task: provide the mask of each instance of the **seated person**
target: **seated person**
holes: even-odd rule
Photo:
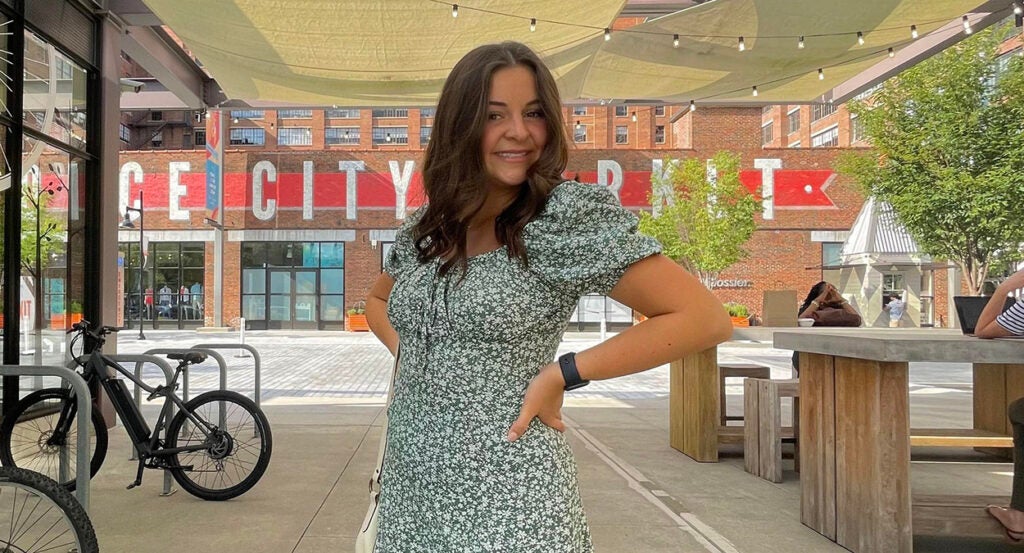
[[[798,311],[798,318],[815,318],[814,326],[860,326],[862,321],[860,316],[847,300],[842,297],[834,286],[825,281],[820,281],[812,287]],[[821,317],[825,309],[832,309],[841,310],[847,314],[841,322],[835,317]],[[794,352],[792,362],[795,371],[799,372],[799,353]]]
[[[1020,398],[1009,404],[1008,414],[1013,430],[1014,456],[1014,473],[1010,505],[1006,507],[991,505],[986,508],[987,512],[1001,523],[1009,540],[1016,543],[1024,540],[1024,398]],[[1005,312],[1001,312],[1008,294],[1013,291],[1024,287],[1024,269],[1010,277],[998,287],[979,317],[976,327],[975,336],[982,338],[992,338],[1012,336],[1024,336],[1024,302],[1018,302]]]

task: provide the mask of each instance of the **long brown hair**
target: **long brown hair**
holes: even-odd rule
[[[413,229],[413,237],[421,264],[439,257],[444,260],[439,271],[444,274],[457,266],[464,272],[467,268],[466,233],[469,222],[483,207],[488,191],[485,169],[480,147],[487,118],[489,97],[492,77],[498,69],[519,65],[533,71],[547,130],[547,142],[537,162],[528,169],[526,181],[515,199],[496,219],[497,238],[507,247],[509,256],[527,262],[525,248],[521,236],[524,226],[543,209],[550,192],[560,182],[568,160],[568,141],[565,133],[560,99],[555,80],[540,58],[525,45],[515,42],[479,46],[466,54],[451,71],[443,87],[436,110],[431,138],[426,149],[423,168],[424,188],[428,201],[425,211]]]

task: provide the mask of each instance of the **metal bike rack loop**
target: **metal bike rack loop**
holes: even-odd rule
[[[88,513],[89,507],[90,470],[91,462],[89,444],[89,431],[91,420],[92,401],[86,382],[79,374],[65,367],[41,365],[0,365],[0,376],[56,376],[61,378],[73,388],[76,396],[78,432],[77,439],[76,494],[79,502]],[[61,450],[58,476],[62,481],[66,480],[67,462],[67,448],[62,446]]]
[[[257,407],[260,407],[261,385],[261,357],[258,351],[253,347],[247,344],[241,343],[204,343],[193,346],[194,349],[203,349],[207,350],[220,349],[243,349],[248,351],[253,355],[254,361],[254,399]]]
[[[137,379],[141,380],[141,371],[144,363],[151,363],[159,367],[165,375],[166,382],[169,387],[173,378],[173,372],[166,360],[157,356],[148,354],[119,354],[106,356],[117,363],[136,362],[134,374]],[[171,473],[165,469],[163,490],[160,496],[168,496],[173,493]],[[134,400],[141,413],[141,387],[134,385]],[[171,417],[171,410],[175,407],[174,403],[166,400],[163,408],[166,412],[165,418],[169,421]],[[130,450],[129,460],[138,460],[134,443]]]

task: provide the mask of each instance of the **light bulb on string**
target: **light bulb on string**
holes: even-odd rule
[[[610,41],[611,37],[611,29],[609,28],[605,28],[604,31],[604,40],[606,41]]]
[[[865,41],[864,36],[862,31],[858,31],[857,34],[857,40],[859,45],[864,45]]]
[[[919,35],[918,32],[916,25],[911,25],[911,35],[912,39],[917,39]]]
[[[889,46],[888,51],[888,56],[889,58],[893,58],[895,56],[895,52],[893,48]]]
[[[636,111],[633,111],[631,117],[631,121],[633,122],[637,122],[638,118],[637,117]]]
[[[459,8],[458,4],[453,4],[452,7],[452,16],[453,18],[457,18],[459,14]]]
[[[755,84],[752,88],[752,96],[757,97],[758,95],[758,89],[756,85]]]
[[[973,31],[971,27],[969,19],[967,15],[962,16],[962,21],[964,29],[964,33],[968,35],[970,35]]]
[[[679,45],[679,35],[674,33],[673,38],[673,47],[678,49]]]
[[[533,32],[537,29],[536,28],[537,21],[535,18],[531,18],[530,25],[530,31]]]
[[[690,112],[694,112],[696,110],[696,106],[694,100],[691,100],[689,104],[689,110]]]
[[[1024,14],[1024,6],[1022,6],[1021,2],[1014,2],[1013,5],[1013,13],[1018,16]]]
[[[819,68],[818,71],[818,79],[820,80],[824,80],[825,76],[822,68]]]
[[[744,37],[740,36],[738,39],[738,50],[741,52],[745,51],[746,47],[745,44]]]
[[[577,131],[581,130],[582,126],[582,125],[578,119],[575,124],[575,127]]]
[[[800,49],[804,49],[805,47],[805,43],[804,36],[800,36],[798,42],[798,48]]]

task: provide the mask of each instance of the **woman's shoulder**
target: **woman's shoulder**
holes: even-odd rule
[[[573,226],[593,216],[595,211],[602,211],[609,208],[621,208],[615,197],[605,186],[586,184],[571,180],[566,180],[555,186],[549,194],[544,207],[530,223],[526,229],[551,231],[564,226]]]

